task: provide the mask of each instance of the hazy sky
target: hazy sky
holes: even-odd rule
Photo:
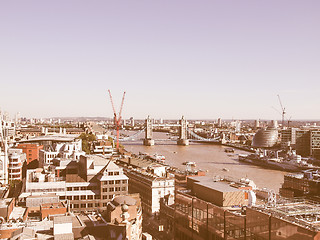
[[[123,113],[124,117],[145,118],[148,114],[155,118],[179,118],[184,114],[188,119],[213,118],[280,118],[280,114],[270,106],[280,109],[276,94],[280,94],[288,113],[294,119],[320,119],[320,1],[283,0],[253,1],[238,0],[230,1],[148,0],[142,1],[72,0],[37,1],[31,0],[9,1],[1,0],[0,8],[0,107],[12,114],[20,110],[22,116],[33,117],[68,116],[113,116],[107,90],[111,89],[118,109],[120,104],[123,90],[127,92]]]

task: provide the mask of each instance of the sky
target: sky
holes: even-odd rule
[[[145,118],[148,114],[153,118],[178,119],[183,115],[188,119],[215,119],[219,117],[226,119],[280,119],[280,105],[277,97],[278,93],[287,112],[286,118],[299,119],[320,119],[320,0],[274,0],[262,1],[168,0],[154,1],[60,0],[51,1],[35,0],[25,0],[8,1],[0,0],[0,108],[12,114],[18,112],[27,117],[72,117],[89,116],[112,117],[113,113],[108,93],[110,88],[117,110],[119,109],[123,91],[127,91],[123,111],[123,117]]]

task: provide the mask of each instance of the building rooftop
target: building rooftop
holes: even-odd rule
[[[234,192],[243,191],[239,189],[231,186],[229,186],[233,183],[226,181],[217,181],[212,178],[213,177],[203,176],[195,176],[191,177],[188,177],[188,181],[189,179],[191,180],[195,183],[193,184],[199,185],[222,192]]]
[[[108,163],[109,165],[108,161],[110,161],[110,159],[103,155],[99,155],[101,154],[97,155],[85,155],[85,156],[88,162],[89,160],[93,161],[94,165],[99,166],[104,166]]]
[[[300,198],[295,199],[287,199],[283,200],[272,207],[266,207],[262,205],[253,208],[257,209],[262,212],[267,213],[282,219],[285,219],[290,222],[300,225],[309,229],[313,229],[320,232],[320,203],[309,200]]]
[[[35,237],[35,232],[32,228],[24,227],[19,229],[18,229],[12,233],[12,235],[11,239],[31,239]]]
[[[75,141],[73,140],[80,136],[79,135],[79,134],[54,134],[56,135],[52,135],[40,136],[36,137],[25,140],[18,141],[20,142],[18,143],[36,142],[48,141],[63,142],[68,142]]]
[[[41,196],[37,195],[33,195],[33,194],[27,197],[30,199],[35,198],[50,198],[55,197],[53,198],[58,198],[58,196],[54,193],[41,193]]]
[[[129,196],[117,196],[119,197],[115,197],[112,201],[116,206],[119,205],[125,204],[131,206],[135,205],[137,203],[136,199],[133,198]]]
[[[16,207],[18,206],[14,207],[10,215],[9,219],[16,219],[20,218],[22,219],[24,215],[25,211],[26,213],[26,208],[24,207]]]
[[[58,234],[54,235],[54,240],[73,240],[74,238],[74,237],[73,233],[66,233],[62,234]]]
[[[72,216],[57,216],[55,217],[54,218],[54,224],[59,224],[68,223],[72,223]]]
[[[140,168],[145,169],[149,167],[155,163],[155,162],[149,159],[133,157],[129,157],[125,158],[122,158],[120,161],[124,163],[126,163],[133,166],[136,167]],[[130,164],[129,163],[130,161]]]
[[[63,208],[65,207],[63,203],[61,202],[57,202],[59,203],[47,203],[41,204],[41,208],[44,209],[53,209],[51,208],[55,209],[59,208]]]

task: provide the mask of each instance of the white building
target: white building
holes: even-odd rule
[[[125,168],[125,173],[129,178],[129,193],[139,193],[141,198],[142,202],[143,211],[145,211],[150,214],[153,214],[160,211],[160,199],[166,195],[170,195],[174,196],[175,186],[175,182],[174,178],[170,177],[166,177],[164,173],[162,168],[158,168],[157,166],[153,169],[152,165],[148,172],[143,171],[139,169],[133,169]]]
[[[9,149],[8,151],[9,155],[8,160],[9,160],[8,171],[8,179],[9,181],[16,180],[22,180],[22,176],[23,166],[26,161],[26,156],[25,152],[24,154],[22,149]]]
[[[68,159],[79,160],[81,155],[82,156],[86,154],[85,153],[82,149],[82,140],[80,139],[76,139],[72,142],[60,143],[56,143],[53,151],[41,149],[39,152],[39,166],[42,167],[50,165],[52,165],[54,159],[57,158]]]
[[[3,126],[5,123],[6,122],[2,121],[2,115],[0,110],[0,183],[3,184],[7,184],[8,182],[8,151],[7,136],[7,132],[5,131],[5,127]]]
[[[0,182],[1,184],[5,184],[8,183],[8,170],[7,172],[8,166],[8,160],[7,151],[3,150],[0,146]]]

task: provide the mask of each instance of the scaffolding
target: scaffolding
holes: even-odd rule
[[[278,202],[277,205],[270,207],[256,207],[262,212],[268,213],[275,217],[289,221],[297,224],[309,229],[320,231],[320,203],[308,199],[302,198],[296,198],[294,199],[281,199],[281,202]]]

